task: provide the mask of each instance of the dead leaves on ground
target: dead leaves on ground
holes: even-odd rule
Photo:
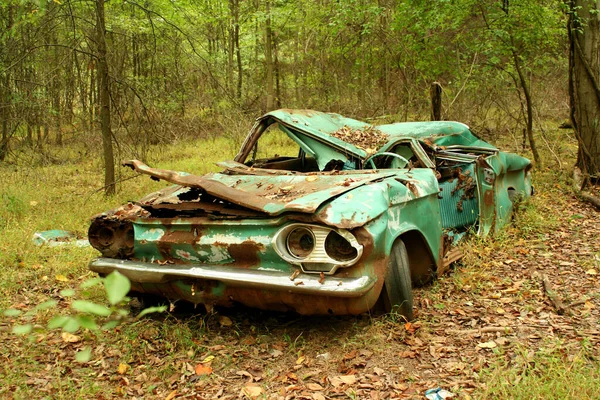
[[[560,224],[554,230],[524,238],[508,232],[505,247],[495,243],[477,244],[467,252],[469,260],[452,275],[415,292],[418,320],[413,322],[397,321],[389,317],[368,319],[328,319],[324,326],[310,319],[283,323],[275,316],[264,317],[257,322],[250,317],[212,315],[189,327],[190,341],[178,342],[181,338],[163,327],[187,324],[186,320],[161,322],[151,320],[132,337],[120,333],[114,337],[91,338],[84,333],[38,335],[33,345],[45,350],[35,356],[39,370],[27,372],[23,378],[26,386],[50,398],[60,390],[60,383],[52,376],[68,376],[77,386],[92,381],[108,393],[107,398],[119,396],[162,399],[197,398],[238,399],[300,399],[359,398],[363,399],[421,398],[424,390],[440,386],[465,399],[482,387],[481,371],[501,358],[509,363],[524,357],[525,363],[537,353],[560,342],[560,353],[570,358],[587,343],[596,358],[600,347],[600,276],[600,225],[598,215],[577,204],[567,204],[560,212]],[[572,312],[572,316],[559,316],[544,291],[540,275],[546,273],[558,295]],[[22,350],[12,337],[2,336],[5,341],[4,356],[15,360]],[[73,363],[76,354],[90,348],[89,362]],[[16,298],[14,308],[26,312],[32,302]]]

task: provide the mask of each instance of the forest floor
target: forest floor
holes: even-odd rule
[[[224,399],[245,398],[288,399],[366,399],[423,398],[426,389],[441,387],[459,398],[513,398],[576,399],[597,398],[600,378],[600,212],[576,199],[550,168],[536,173],[536,195],[522,206],[512,225],[492,239],[469,238],[462,246],[466,256],[446,275],[429,285],[415,290],[416,319],[409,324],[397,315],[345,317],[306,317],[241,308],[219,309],[215,314],[185,309],[129,321],[108,332],[80,331],[71,336],[43,328],[28,336],[15,336],[10,327],[21,322],[21,317],[7,316],[0,318],[0,398],[91,398]],[[93,177],[85,178],[85,171],[98,166],[79,166],[80,172],[61,190],[75,190],[75,194],[58,202],[64,206],[43,225],[33,217],[26,217],[26,211],[62,198],[58,192],[53,199],[36,199],[35,186],[13,191],[6,199],[20,197],[24,216],[10,222],[18,226],[4,229],[5,244],[0,250],[3,273],[1,287],[4,293],[0,308],[27,311],[50,297],[58,301],[57,309],[41,312],[34,322],[41,326],[56,313],[65,312],[71,300],[59,291],[91,278],[84,263],[94,255],[94,250],[62,247],[29,249],[31,232],[61,220],[67,228],[72,217],[75,231],[85,229],[79,213],[102,210],[103,203],[86,204],[83,210],[66,206],[77,202],[77,191],[94,186]],[[7,171],[13,184],[34,178],[50,190],[48,183],[57,173],[55,168],[35,175]],[[93,349],[90,361],[76,362],[75,352],[89,346]]]

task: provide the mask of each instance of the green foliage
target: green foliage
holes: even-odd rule
[[[105,278],[104,283],[105,288],[108,300],[110,304],[114,306],[123,301],[125,297],[128,293],[130,291],[131,285],[128,279],[117,271],[114,271]]]
[[[111,306],[109,307],[90,300],[73,300],[70,305],[72,312],[68,315],[57,315],[48,321],[46,329],[50,330],[59,329],[65,332],[74,333],[81,329],[86,329],[91,331],[110,330],[122,323],[129,314],[128,310],[118,307],[129,300],[126,296],[130,289],[130,281],[116,270],[104,278],[93,278],[81,283],[80,289],[93,287],[99,283],[104,283],[105,294]],[[48,300],[38,305],[23,315],[22,320],[31,321],[39,312],[53,308],[58,304],[56,300]],[[12,332],[19,335],[25,335],[34,332],[32,323],[13,325]],[[167,306],[159,306],[144,309],[136,318],[142,317],[151,313],[164,312]],[[4,317],[18,317],[22,315],[22,311],[15,309],[8,309],[3,311]],[[72,297],[76,292],[72,289],[63,289],[60,294],[66,297]],[[90,356],[84,350],[81,355],[76,357],[78,362]],[[100,329],[98,324],[99,320],[103,319],[104,323]]]
[[[16,195],[11,194],[3,191],[0,195],[0,204],[4,205],[0,210],[0,226],[5,226],[11,223],[15,223],[26,211],[26,209],[24,201]]]

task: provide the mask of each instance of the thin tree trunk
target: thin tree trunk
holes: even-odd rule
[[[241,99],[242,92],[243,78],[243,72],[241,54],[239,35],[240,35],[239,12],[239,0],[232,0],[234,5],[234,42],[236,55],[237,67],[237,84],[236,97],[238,100]]]
[[[9,83],[9,74],[7,73],[3,83],[2,81],[3,90],[0,90],[1,95],[0,99],[0,113],[1,127],[0,150],[0,162],[4,161],[8,153],[9,135],[9,129],[10,103],[8,101],[10,92]]]
[[[54,118],[56,133],[56,145],[63,145],[62,134],[62,115],[61,102],[60,83],[59,79],[60,69],[56,67],[56,74],[53,78],[50,86],[52,99],[52,107],[55,114]],[[60,63],[58,51],[58,47],[54,47],[54,52],[53,56],[54,60],[54,65],[58,67]],[[56,43],[56,38],[54,38],[54,39]]]
[[[266,110],[269,111],[273,110],[275,97],[274,92],[274,69],[272,51],[272,32],[271,27],[270,0],[266,0],[266,10],[265,33],[265,52],[266,74]]]
[[[533,133],[533,108],[531,95],[527,81],[522,70],[521,61],[517,53],[513,51],[513,58],[516,70],[518,74],[521,87],[522,87],[525,98],[527,118],[526,125],[526,132],[536,165],[539,169],[542,166],[541,159],[537,150]]]
[[[442,87],[439,82],[433,82],[430,87],[431,107],[431,121],[440,121],[442,118],[441,114],[442,110]]]
[[[281,108],[281,83],[282,77],[281,77],[279,60],[278,55],[278,39],[277,34],[274,34],[272,40],[273,45],[274,65],[275,87],[275,108]]]
[[[234,71],[234,64],[235,42],[235,37],[234,6],[234,0],[229,0],[229,26],[227,30],[227,78],[226,87],[231,94],[233,92],[234,78],[233,79]]]
[[[115,173],[111,125],[110,94],[109,74],[105,33],[104,0],[96,0],[96,25],[97,47],[98,71],[98,87],[100,111],[100,121],[103,143],[103,154],[105,170],[105,177],[104,182],[106,195],[111,195],[115,193]]]

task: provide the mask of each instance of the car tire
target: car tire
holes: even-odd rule
[[[386,313],[392,312],[397,306],[397,311],[409,321],[413,320],[413,298],[411,277],[409,259],[405,244],[401,239],[397,239],[393,245],[389,258],[387,270],[383,288],[380,296]]]

